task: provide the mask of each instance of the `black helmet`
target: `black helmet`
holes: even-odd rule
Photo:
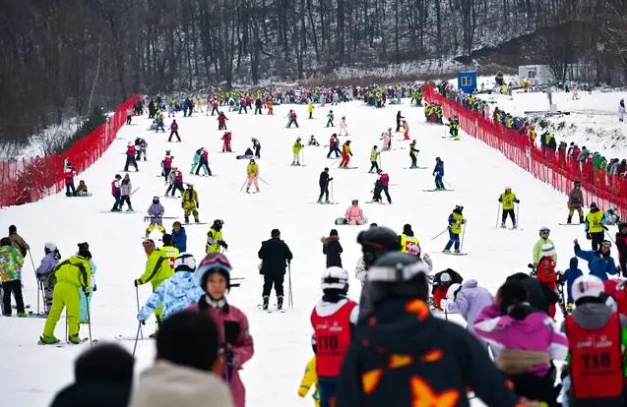
[[[362,251],[365,265],[367,270],[371,266],[372,266],[379,256],[391,251],[400,251],[401,247],[399,242],[398,235],[392,230],[386,227],[371,227],[370,229],[360,232],[357,238],[357,242],[362,246]]]

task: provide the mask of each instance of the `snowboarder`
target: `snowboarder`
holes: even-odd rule
[[[125,172],[129,171],[128,170],[129,165],[134,166],[137,173],[138,169],[138,168],[136,160],[136,150],[135,146],[131,143],[129,141],[127,148],[126,157],[126,161],[124,169]]]
[[[286,271],[286,265],[290,265],[293,256],[288,246],[281,238],[281,232],[277,229],[271,230],[271,239],[264,241],[258,253],[258,257],[262,260],[260,274],[264,276],[264,282],[262,296],[263,301],[262,306],[262,310],[267,310],[269,306],[269,299],[273,285],[275,290],[277,298],[277,307],[279,310],[283,308],[284,289],[283,284]]]
[[[590,212],[587,214],[585,222],[585,230],[587,239],[591,240],[592,250],[597,251],[602,241],[603,243],[606,226],[605,225],[605,215],[603,211],[599,209],[596,203],[592,202],[590,205]]]
[[[297,115],[295,111],[295,110],[290,109],[288,116],[289,121],[286,127],[287,128],[291,128],[291,124],[295,124],[296,127],[299,128],[299,126],[297,122]]]
[[[410,144],[409,149],[409,153],[411,160],[411,164],[410,168],[417,168],[417,154],[418,154],[420,150],[416,148],[416,141],[414,138]]]
[[[171,142],[172,140],[173,135],[175,135],[179,143],[180,141],[181,143],[181,139],[179,136],[178,129],[179,127],[177,122],[175,121],[177,120],[173,120],[170,127],[171,132],[169,138],[168,137],[168,142]]]
[[[351,201],[351,206],[346,210],[344,218],[339,218],[336,220],[336,224],[343,225],[362,225],[367,222],[367,218],[364,217],[362,209],[359,206],[359,201],[355,199]]]
[[[385,172],[380,169],[377,171],[379,175],[379,179],[381,182],[381,188],[384,193],[385,191],[385,194],[389,204],[393,204],[389,193],[389,175]]]
[[[38,295],[43,295],[44,303],[44,315],[48,314],[52,305],[54,285],[54,279],[49,278],[52,272],[58,263],[61,257],[56,244],[51,242],[47,242],[44,247],[44,252],[45,254],[38,267],[35,271],[38,284]]]
[[[444,190],[446,189],[443,183],[444,169],[444,162],[439,158],[441,157],[437,157],[436,160],[436,164],[433,171],[433,175],[435,176],[435,180],[436,190]]]
[[[339,144],[340,146],[339,140],[337,134],[333,133],[329,141],[329,151],[327,155],[327,159],[329,159],[330,158],[332,153],[335,153],[335,158],[339,158],[340,157],[340,153]]]
[[[121,182],[120,191],[121,197],[119,207],[121,211],[125,202],[128,204],[127,212],[133,212],[132,204],[130,198],[132,191],[132,184],[130,178],[130,176],[127,172]]]
[[[343,249],[339,241],[340,239],[338,233],[336,229],[332,229],[328,237],[322,237],[321,241],[323,245],[323,252],[326,256],[326,267],[342,267],[342,261],[341,256]]]
[[[120,180],[123,178],[118,174],[116,174],[111,184],[111,193],[115,200],[114,204],[111,210],[111,212],[117,212],[121,211],[121,189]]]
[[[293,162],[290,164],[293,166],[299,166],[301,165],[300,161],[300,157],[301,151],[304,147],[305,146],[301,143],[301,139],[299,136],[294,143],[292,147],[293,157]]]
[[[198,194],[194,187],[193,183],[188,183],[187,188],[182,195],[182,207],[184,211],[184,222],[189,224],[189,217],[190,213],[193,215],[195,223],[199,223],[199,203]]]
[[[329,183],[334,179],[331,177],[329,177],[329,168],[325,167],[323,172],[321,172],[319,179],[320,194],[317,203],[322,203],[322,198],[324,194],[325,197],[325,203],[329,204]]]
[[[228,250],[228,244],[223,240],[222,229],[225,221],[219,219],[215,219],[207,235],[206,248],[206,253],[219,253],[224,250]]]
[[[172,276],[173,272],[169,262],[163,250],[156,248],[154,241],[150,239],[146,239],[142,244],[147,258],[145,270],[143,274],[138,278],[134,280],[134,286],[137,287],[149,283],[151,284],[153,292],[157,290],[161,284],[167,280]],[[154,313],[159,326],[162,322],[162,315],[163,305],[160,305],[154,309]],[[151,337],[156,336],[153,333]]]
[[[339,168],[348,168],[348,165],[350,161],[350,157],[353,155],[350,148],[351,142],[352,141],[348,140],[343,144],[342,149],[342,160],[340,161]]]
[[[222,137],[223,145],[222,150],[223,154],[225,152],[232,152],[231,145],[231,143],[232,135],[230,131],[226,131]]]
[[[17,311],[18,317],[29,317],[25,310],[22,292],[22,284],[21,273],[24,261],[24,256],[22,256],[18,248],[14,247],[11,242],[11,238],[3,237],[0,241],[0,280],[2,283],[2,291],[3,295],[1,299],[2,303],[2,314],[9,317],[12,315],[11,298],[12,292],[17,306]]]
[[[498,200],[502,205],[502,219],[501,228],[505,228],[508,214],[512,221],[513,227],[515,230],[517,227],[516,219],[514,209],[515,204],[521,203],[520,202],[512,191],[510,187],[506,187],[504,193],[501,194]]]
[[[369,169],[368,173],[372,173],[374,171],[379,171],[378,160],[380,153],[378,150],[378,146],[374,145],[370,155],[371,168]]]
[[[219,125],[219,129],[217,130],[227,130],[226,121],[229,120],[224,113],[225,112],[220,112],[217,121],[218,119]]]
[[[208,176],[212,176],[212,174],[211,170],[209,166],[208,155],[208,151],[202,147],[201,146],[201,150],[199,160],[199,164],[196,169],[195,174],[195,175],[199,175],[201,168],[204,169],[205,175]]]
[[[71,168],[66,168],[64,174],[66,189],[66,196],[77,196],[77,192],[75,188],[74,181],[75,171]]]
[[[260,191],[258,182],[259,172],[259,167],[256,163],[254,159],[251,159],[247,167],[247,180],[246,193],[249,193],[249,190],[253,182],[258,193]]]
[[[165,210],[162,204],[161,204],[158,196],[154,196],[152,202],[152,203],[148,209],[147,213],[149,217],[150,222],[148,228],[147,226],[145,237],[148,238],[150,234],[155,229],[165,234],[165,229],[162,225],[162,218],[164,214]]]
[[[334,122],[333,124],[334,118],[334,113],[332,109],[328,112],[327,117],[327,122],[326,127],[334,127]]]
[[[449,217],[448,220],[449,240],[443,252],[447,254],[451,254],[450,249],[454,244],[454,250],[456,254],[460,254],[460,235],[462,231],[462,228],[466,221],[463,216],[463,206],[457,205]]]

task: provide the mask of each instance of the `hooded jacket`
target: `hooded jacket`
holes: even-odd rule
[[[341,254],[344,251],[339,241],[339,236],[327,236],[329,237],[324,237],[320,240],[323,244],[323,252],[326,256],[326,266],[327,268],[335,266],[342,267],[342,263]]]
[[[448,312],[456,312],[460,314],[467,323],[467,329],[474,334],[474,325],[477,318],[484,309],[494,303],[494,298],[490,292],[485,288],[478,286],[477,280],[466,280],[461,286],[460,290],[457,294],[455,300],[447,303]]]
[[[129,407],[235,407],[228,387],[220,377],[212,373],[174,364],[165,360],[158,360],[153,366],[142,373],[138,386],[133,392]]]
[[[285,242],[278,238],[271,238],[270,240],[264,241],[258,253],[258,257],[262,260],[262,266],[260,272],[262,275],[275,276],[281,276],[285,274],[286,268],[286,264],[292,260],[293,256],[289,248]]]
[[[579,245],[575,245],[574,250],[576,256],[588,262],[588,266],[591,274],[597,276],[603,281],[609,280],[607,274],[616,275],[617,271],[614,260],[608,252],[608,255],[603,255],[599,252],[582,250]]]
[[[0,283],[3,282],[12,281],[21,279],[21,271],[24,260],[23,256],[21,256],[19,250],[11,246],[8,245],[0,247]]]
[[[578,257],[573,257],[570,261],[570,266],[564,273],[560,280],[566,283],[567,287],[567,291],[568,303],[573,303],[574,301],[572,294],[572,286],[575,280],[579,277],[583,275],[583,273],[578,267]]]
[[[496,368],[476,338],[458,325],[433,317],[426,303],[417,299],[413,300],[393,299],[378,304],[370,317],[359,321],[356,331],[356,337],[345,357],[337,387],[337,407],[385,406],[390,407],[409,407],[417,399],[421,398],[434,400],[431,405],[440,405],[439,400],[456,398],[455,407],[466,407],[470,405],[466,394],[467,388],[472,388],[476,395],[488,406],[513,407],[518,403],[518,397],[507,388],[505,378]]]
[[[159,305],[163,304],[163,309],[162,313],[163,319],[167,319],[171,315],[182,311],[199,300],[205,293],[198,285],[194,277],[194,272],[180,271],[174,273],[169,279],[165,281],[153,292],[140,312],[138,316],[139,321],[146,321]]]

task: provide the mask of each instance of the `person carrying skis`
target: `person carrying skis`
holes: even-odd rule
[[[199,175],[200,170],[203,169],[205,173],[206,176],[212,176],[212,174],[211,170],[209,166],[208,155],[208,151],[202,147],[201,148],[200,156],[199,160],[199,164],[195,172],[195,175]]]
[[[443,252],[443,253],[447,254],[451,253],[450,249],[454,244],[454,250],[455,254],[460,254],[460,235],[462,231],[463,224],[467,223],[466,222],[466,218],[465,220],[462,213],[464,207],[457,204],[455,208],[449,217],[448,220],[449,240]]]
[[[558,275],[555,269],[556,264],[553,258],[556,254],[554,246],[551,243],[543,245],[542,250],[542,256],[536,269],[536,278],[552,291],[556,291],[556,286],[558,279]],[[549,315],[554,319],[556,312],[556,308],[555,304],[549,304]]]
[[[220,112],[217,120],[219,123],[219,129],[217,130],[227,130],[226,121],[229,120],[226,116],[224,112]]]
[[[222,229],[225,221],[219,219],[215,219],[207,235],[206,248],[206,253],[219,253],[224,250],[228,249],[228,244],[223,240]]]
[[[350,157],[353,155],[350,148],[351,142],[352,141],[348,140],[343,144],[342,149],[342,159],[339,165],[339,168],[348,168],[348,165],[350,161]]]
[[[129,165],[135,167],[135,170],[137,173],[138,169],[136,158],[136,150],[135,146],[131,143],[129,142],[127,147],[126,158],[126,162],[124,167],[124,171],[127,172],[128,170]]]
[[[75,173],[74,169],[70,168],[66,168],[64,172],[65,183],[66,189],[66,196],[77,196],[77,192],[74,183],[74,179]]]
[[[368,173],[372,173],[374,171],[379,171],[378,160],[380,154],[378,150],[378,146],[374,145],[370,155],[371,168],[369,169]]]
[[[379,175],[379,179],[381,182],[381,188],[384,193],[385,191],[385,194],[387,198],[389,204],[393,204],[389,193],[389,175],[385,172],[380,169],[377,171]]]
[[[517,228],[515,213],[514,211],[515,203],[520,203],[516,196],[512,191],[511,187],[506,187],[505,192],[501,194],[498,200],[502,205],[502,219],[501,228],[505,228],[508,215],[512,219],[513,229]]]
[[[226,363],[222,376],[230,388],[235,407],[245,407],[246,403],[245,390],[239,372],[247,361],[251,359],[254,353],[254,346],[247,317],[242,311],[228,302],[226,296],[231,287],[231,275],[232,267],[225,255],[217,253],[210,253],[199,264],[194,274],[194,279],[205,294],[186,310],[207,315],[214,321],[219,333],[219,343],[223,345],[222,356]]]
[[[44,305],[44,313],[45,315],[49,314],[53,299],[54,280],[49,278],[52,272],[58,263],[61,257],[56,244],[50,242],[46,242],[44,249],[45,254],[35,272],[38,284],[38,295],[43,295]]]
[[[435,182],[436,188],[435,188],[437,191],[446,189],[443,182],[444,170],[444,162],[439,158],[441,157],[437,157],[436,160],[436,164],[433,171],[432,175],[435,176]]]
[[[402,252],[411,254],[420,257],[421,253],[421,249],[419,240],[414,237],[414,233],[410,224],[405,224],[403,228],[403,232],[399,235],[399,239],[401,247]]]
[[[326,127],[334,127],[334,122],[333,124],[334,118],[334,113],[332,109],[328,112],[327,117],[327,122]]]
[[[562,381],[563,405],[610,407],[627,405],[627,389],[625,385],[625,361],[623,351],[627,346],[627,317],[615,311],[605,303],[604,283],[596,276],[588,275],[577,278],[573,284],[573,297],[576,305],[571,315],[567,315],[561,327],[561,332],[566,335],[569,345],[569,365],[563,370],[569,374]]]
[[[255,155],[255,158],[260,159],[260,155],[261,145],[259,141],[255,138],[252,138],[253,147]]]
[[[569,224],[571,224],[573,215],[575,210],[577,210],[579,215],[579,223],[584,223],[583,203],[584,203],[583,193],[581,189],[581,181],[574,181],[574,188],[570,191],[569,195],[568,204],[567,204],[569,211],[567,222]]]
[[[534,244],[532,254],[532,264],[534,269],[536,269],[542,257],[542,249],[544,245],[549,244],[555,247],[555,246],[551,239],[549,239],[550,231],[549,227],[540,227],[539,233],[540,239]],[[557,253],[555,252],[552,256],[555,264],[557,264]]]
[[[158,196],[154,196],[152,202],[152,203],[148,209],[147,213],[149,217],[150,222],[148,228],[147,226],[145,237],[148,238],[150,234],[156,229],[161,232],[165,234],[165,229],[162,225],[162,218],[164,214],[165,210],[162,204],[161,204]]]
[[[92,257],[90,252],[85,245],[79,245],[79,253],[57,264],[53,271],[56,282],[54,287],[53,298],[53,302],[44,327],[43,333],[40,339],[40,344],[56,344],[60,342],[54,335],[54,331],[63,311],[66,307],[69,341],[73,344],[78,344],[82,341],[79,336],[80,322],[80,299],[79,290],[82,290],[86,295],[89,294],[91,285],[91,268],[89,261]]]
[[[290,109],[288,116],[289,121],[286,127],[287,128],[291,128],[291,124],[295,124],[296,127],[299,128],[299,126],[297,122],[297,115],[295,111],[295,110]]]
[[[301,139],[299,136],[294,143],[292,147],[293,157],[293,161],[291,165],[294,166],[299,166],[301,165],[300,160],[300,155],[301,151],[304,147],[305,146],[301,143]]]
[[[286,265],[290,265],[293,256],[288,246],[281,238],[281,234],[278,228],[271,231],[271,239],[263,242],[257,256],[262,260],[260,274],[264,276],[264,282],[262,296],[263,301],[262,306],[262,310],[268,310],[269,304],[269,299],[273,285],[275,290],[277,298],[277,307],[279,311],[283,308],[284,290],[284,278],[286,271]]]
[[[247,167],[247,180],[246,193],[249,193],[250,186],[254,183],[257,192],[260,192],[258,181],[259,173],[259,167],[256,163],[254,159],[251,159]]]
[[[222,152],[232,152],[231,145],[232,134],[230,131],[226,131],[228,132],[225,132],[221,139],[222,139],[223,143]]]
[[[111,212],[117,212],[121,211],[121,189],[120,180],[123,178],[118,174],[116,174],[111,184],[111,193],[115,200],[114,204],[111,210]]]
[[[170,150],[166,150],[166,154],[162,162],[163,173],[165,180],[168,180],[168,177],[173,167],[172,165],[174,157],[171,155]]]
[[[623,276],[627,276],[627,223],[621,221],[618,225],[618,231],[615,236],[615,240],[619,256],[619,262],[621,273],[622,271]]]
[[[121,197],[119,207],[121,211],[125,202],[128,204],[127,212],[133,212],[132,204],[130,198],[132,191],[132,185],[129,174],[126,173],[121,183],[120,190]]]
[[[325,167],[323,172],[321,172],[319,179],[320,194],[317,203],[322,203],[322,198],[324,194],[325,197],[325,203],[329,204],[329,183],[334,179],[331,177],[329,177],[329,168]]]
[[[420,150],[416,148],[416,141],[415,139],[410,143],[409,150],[409,155],[411,159],[411,164],[410,168],[417,168],[417,154],[418,154]]]
[[[25,310],[22,292],[22,280],[21,273],[25,257],[21,255],[19,249],[15,247],[11,244],[11,240],[7,237],[3,237],[0,241],[0,283],[2,286],[2,312],[3,316],[12,316],[11,297],[12,292],[16,302],[18,317],[29,317]]]
[[[307,108],[309,116],[308,119],[313,119],[313,112],[315,107],[314,106],[313,102],[311,102],[308,104],[308,108]]]
[[[600,210],[595,202],[590,203],[590,212],[586,215],[585,226],[586,237],[591,240],[592,250],[597,251],[604,238],[606,226],[605,225],[605,215],[604,211]]]
[[[178,220],[173,223],[171,235],[172,235],[172,242],[173,246],[179,250],[179,253],[183,253],[186,252],[187,244],[187,238],[185,229]]]
[[[611,248],[611,241],[604,240],[598,249],[598,251],[585,251],[581,249],[577,239],[574,239],[574,250],[577,257],[587,261],[590,272],[590,274],[599,278],[603,281],[608,281],[608,274],[612,275],[616,275],[617,271],[614,260],[611,256],[610,250]]]
[[[161,284],[172,276],[173,272],[170,263],[163,250],[156,248],[154,241],[150,239],[145,239],[142,243],[147,259],[145,271],[140,277],[134,280],[134,286],[137,287],[146,284],[150,282],[153,292],[157,290]],[[154,309],[154,313],[159,326],[162,322],[162,314],[163,306],[160,305]],[[154,334],[150,336],[154,338]]]
[[[364,217],[362,209],[359,206],[359,201],[355,199],[351,201],[351,206],[347,209],[345,213],[344,224],[353,225],[364,225],[368,220]]]
[[[197,191],[194,189],[194,185],[191,183],[187,183],[187,188],[182,195],[182,207],[184,211],[184,221],[187,225],[189,222],[189,217],[190,213],[193,215],[195,223],[199,223],[199,200]]]
[[[179,143],[180,141],[181,143],[181,139],[178,132],[179,127],[177,122],[175,121],[177,120],[173,120],[170,127],[171,132],[169,138],[168,137],[168,142],[171,142],[172,140],[173,135],[175,135]]]
[[[330,158],[332,153],[335,153],[335,158],[336,158],[340,157],[339,140],[337,134],[334,133],[331,137],[329,141],[329,151],[327,155],[327,159],[329,159]]]
[[[338,377],[340,373],[343,359],[351,344],[354,328],[357,323],[359,312],[359,308],[356,302],[350,300],[347,296],[349,285],[348,273],[340,267],[328,267],[322,275],[321,286],[324,295],[314,308],[311,314],[311,322],[314,332],[316,347],[316,372],[318,379],[318,387],[320,395],[320,407],[330,407],[335,405],[334,401],[337,390]]]

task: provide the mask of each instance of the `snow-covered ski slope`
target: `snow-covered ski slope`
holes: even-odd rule
[[[94,194],[92,198],[70,199],[60,194],[32,204],[0,210],[0,230],[5,231],[13,223],[32,247],[36,264],[42,255],[45,241],[56,242],[64,258],[75,251],[77,242],[89,241],[98,270],[98,289],[92,302],[93,336],[101,341],[120,335],[133,336],[137,329],[134,280],[143,272],[145,257],[140,241],[146,226],[142,218],[153,196],[165,194],[164,178],[158,178],[161,160],[168,148],[175,157],[174,164],[185,171],[184,181],[192,181],[199,192],[201,221],[225,220],[224,239],[230,245],[227,254],[234,267],[234,276],[245,277],[240,288],[233,288],[228,300],[247,312],[257,352],[242,372],[249,406],[311,406],[312,400],[298,398],[297,391],[305,365],[312,355],[310,313],[320,295],[319,276],[325,265],[320,239],[337,227],[344,249],[343,262],[352,277],[360,252],[355,236],[368,226],[335,226],[333,222],[356,197],[370,220],[400,232],[404,223],[411,223],[425,251],[431,254],[436,272],[451,266],[467,278],[475,278],[494,292],[509,273],[526,271],[539,226],[550,226],[559,256],[558,269],[566,268],[572,253],[572,240],[577,237],[587,245],[582,227],[557,226],[566,220],[566,197],[534,179],[531,175],[508,162],[500,153],[463,134],[461,142],[442,139],[448,128],[424,124],[423,108],[410,107],[408,99],[401,105],[376,110],[356,102],[315,109],[314,120],[306,120],[306,106],[276,106],[274,116],[228,113],[228,127],[233,133],[233,154],[223,154],[216,118],[201,115],[191,118],[177,117],[183,143],[166,143],[167,135],[150,132],[148,118],[135,119],[133,126],[125,126],[104,156],[81,176]],[[3,405],[26,407],[47,405],[56,391],[72,380],[73,359],[89,345],[58,347],[36,345],[45,320],[17,318],[0,318],[0,347],[5,351],[0,371]],[[257,271],[260,242],[269,238],[271,228],[279,228],[293,252],[292,275],[295,309],[284,313],[266,314],[259,310],[262,280]],[[392,151],[382,153],[382,168],[390,174],[393,205],[367,205],[376,176],[368,173],[370,148],[379,143],[381,131],[394,126],[397,109],[409,120],[411,137],[418,141],[420,165],[430,169],[408,170],[410,160],[401,133],[395,135]],[[324,128],[329,107],[334,109],[337,125],[341,116],[346,116],[354,153],[351,163],[359,169],[337,170],[338,161],[326,160],[326,148],[305,147],[305,167],[292,167],[292,145],[299,135],[305,144],[312,133],[324,147],[334,129]],[[124,166],[126,143],[141,135],[149,142],[148,162],[140,162],[140,173],[131,172],[133,186],[140,189],[131,197],[136,214],[106,214],[111,207],[110,182]],[[434,241],[430,239],[445,229],[448,216],[456,204],[463,205],[468,222],[463,249],[469,256],[446,256],[440,253],[446,243],[446,234]],[[270,184],[260,183],[261,193],[248,195],[241,192],[247,160],[235,160],[236,153],[241,155],[253,136],[261,141],[260,176]],[[496,229],[497,197],[509,185],[521,200],[519,225],[525,230],[513,231]],[[188,176],[193,152],[202,145],[210,150],[211,170],[218,176],[210,178]],[[318,176],[325,166],[330,166],[333,180],[333,199],[340,205],[314,205],[318,195]],[[445,179],[456,191],[436,194],[422,191],[435,187],[431,174],[436,155],[445,161]],[[209,225],[187,227],[188,249],[199,259],[204,255],[204,241]],[[23,271],[26,302],[35,308],[37,301],[34,274],[28,259]],[[154,343],[148,340],[138,343],[138,373],[152,362]],[[179,200],[162,199],[167,216],[183,216]],[[290,108],[298,109],[300,129],[287,129],[285,116]],[[359,283],[353,279],[349,295],[359,298]],[[63,338],[65,331],[63,319],[56,328],[56,337]],[[148,286],[140,287],[142,302],[150,294]],[[144,327],[145,336],[154,330],[153,324]],[[87,326],[81,327],[81,336],[87,337]],[[132,340],[121,343],[132,350]]]

